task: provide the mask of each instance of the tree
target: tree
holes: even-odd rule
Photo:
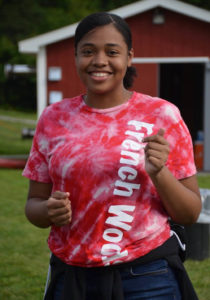
[[[185,2],[199,7],[202,8],[210,10],[210,0],[185,0],[181,2]]]

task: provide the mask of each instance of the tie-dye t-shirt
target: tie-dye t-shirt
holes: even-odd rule
[[[196,173],[193,156],[191,137],[181,117],[178,109],[172,104],[164,100],[134,92],[129,101],[121,105],[106,109],[97,109],[87,106],[84,102],[82,96],[63,100],[47,107],[40,118],[27,164],[22,175],[39,182],[53,183],[53,191],[59,190],[70,193],[72,208],[72,222],[68,225],[61,227],[52,226],[48,241],[50,250],[62,260],[68,264],[89,267],[107,265],[134,260],[162,244],[170,235],[170,229],[168,223],[168,217],[154,186],[144,167],[144,145],[141,139],[146,136],[156,134],[159,128],[165,128],[165,137],[170,145],[170,154],[166,165],[177,179],[188,177]]]

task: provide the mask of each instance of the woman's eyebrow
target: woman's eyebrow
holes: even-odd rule
[[[122,48],[122,46],[116,43],[106,43],[105,46],[113,47],[117,47]],[[89,46],[93,47],[97,45],[93,43],[85,43],[81,45],[81,47],[85,47]]]
[[[81,47],[92,46],[94,46],[94,43],[85,43],[81,45]]]
[[[118,44],[114,43],[107,43],[106,46],[114,47],[118,47],[122,48],[122,46]]]

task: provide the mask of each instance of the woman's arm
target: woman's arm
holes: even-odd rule
[[[146,170],[153,182],[161,198],[163,204],[167,212],[174,222],[182,224],[190,224],[195,223],[197,219],[201,210],[201,201],[199,189],[197,181],[196,175],[181,180],[177,180],[168,169],[165,165],[168,157],[169,151],[169,147],[168,142],[163,138],[164,130],[160,129],[157,135],[150,136],[144,139],[143,142],[147,142],[147,146],[145,148],[145,166]]]
[[[25,213],[29,221],[36,226],[42,228],[47,228],[53,224],[57,226],[62,226],[70,223],[71,219],[71,206],[69,198],[69,193],[62,192],[58,191],[54,192],[51,196],[52,184],[38,182],[30,180],[29,190],[28,195],[28,199],[25,208]]]
[[[182,224],[191,224],[195,223],[199,215],[201,208],[201,202],[197,179],[195,175],[188,178],[183,179],[179,181],[175,178],[167,168],[168,167],[163,167],[160,172],[153,176],[151,178],[161,198],[163,204],[169,215],[174,222]]]

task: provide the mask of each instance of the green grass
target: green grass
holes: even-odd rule
[[[199,300],[209,300],[210,298],[210,258],[209,258],[202,261],[188,260],[185,263],[185,267],[197,293]]]
[[[24,216],[24,207],[27,195],[28,180],[21,176],[21,170],[0,169],[0,189],[1,193],[0,210],[0,300],[41,300],[43,295],[44,288],[48,266],[49,256],[49,251],[46,242],[49,230],[47,229],[39,229],[29,223]],[[210,258],[202,261],[196,261],[188,260],[185,264],[187,270],[197,292],[200,300],[206,300],[210,299],[210,271]],[[210,176],[199,176],[199,187],[210,188]]]
[[[185,263],[185,267],[194,286],[197,293],[199,297],[199,300],[209,300],[210,298],[210,258],[209,258],[202,261],[188,260]],[[210,175],[207,175],[203,174],[198,176],[198,183],[200,188],[206,188],[210,189]]]
[[[27,112],[12,110],[7,110],[0,108],[0,115],[9,116],[13,117],[26,119],[35,120],[37,119],[37,114],[34,112]]]
[[[0,169],[0,189],[1,193],[0,210],[0,294],[0,299],[5,300],[24,300],[28,299],[33,300],[41,300],[42,298],[48,265],[49,255],[49,251],[46,242],[48,234],[48,229],[39,229],[30,224],[26,219],[24,215],[24,206],[27,193],[28,180],[22,177],[20,170],[12,170]]]
[[[209,300],[210,298],[210,258],[209,258],[202,261],[188,260],[185,262],[185,266],[187,270],[191,280],[193,283],[196,291],[199,297],[199,300]],[[210,175],[208,175],[202,174],[198,176],[198,181],[200,189],[201,188],[206,188],[210,189]]]
[[[198,179],[198,183],[200,188],[205,188],[210,189],[210,175],[203,174],[199,174]]]
[[[35,128],[35,125],[30,125],[26,124],[23,122],[14,122],[2,120],[0,118],[0,155],[7,155],[28,154],[29,152],[31,147],[32,139],[22,139],[21,134],[22,130],[24,127],[29,128]],[[0,109],[0,116],[6,116],[19,118],[26,119],[36,120],[36,114],[34,113],[27,113],[15,111],[9,111]]]

